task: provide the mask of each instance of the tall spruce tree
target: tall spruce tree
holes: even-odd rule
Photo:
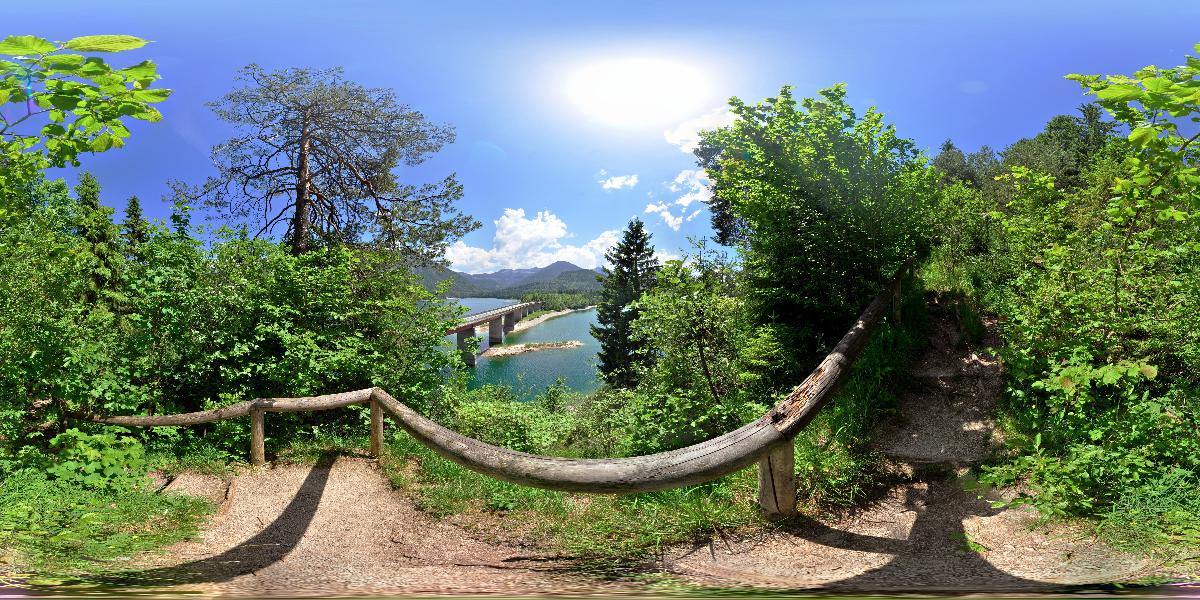
[[[139,198],[135,195],[128,199],[124,214],[124,219],[121,230],[121,234],[125,242],[127,256],[131,259],[141,259],[141,246],[149,240],[149,224],[143,216]]]
[[[609,385],[619,388],[631,388],[637,385],[637,367],[649,362],[650,358],[640,352],[642,344],[634,340],[631,334],[631,324],[638,317],[639,310],[631,305],[653,286],[660,265],[650,244],[650,234],[645,231],[643,221],[635,218],[629,224],[620,241],[605,254],[611,267],[605,267],[597,316],[598,325],[591,326],[592,334],[601,344],[599,368],[602,376]]]
[[[102,301],[111,306],[120,300],[118,290],[122,273],[121,241],[116,227],[111,220],[113,210],[100,204],[100,185],[92,174],[85,172],[79,176],[78,184],[74,189],[77,202],[74,224],[75,232],[85,242],[87,279],[88,283],[81,296],[83,304],[94,305]]]

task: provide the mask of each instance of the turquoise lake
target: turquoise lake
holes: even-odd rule
[[[565,349],[550,349],[504,357],[479,356],[473,371],[471,387],[476,388],[486,384],[510,384],[520,398],[531,399],[560,377],[572,389],[582,392],[592,392],[602,385],[597,376],[596,366],[599,343],[590,335],[590,326],[596,323],[596,311],[592,309],[572,313],[548,320],[525,331],[510,333],[506,338],[506,344],[578,340],[584,344],[580,347]],[[514,300],[490,298],[462,298],[455,301],[467,307],[470,313],[482,312],[518,302]],[[484,334],[483,347],[487,348],[487,340]]]

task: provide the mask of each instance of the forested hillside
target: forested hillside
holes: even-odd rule
[[[444,294],[449,297],[476,297],[519,298],[531,293],[583,293],[596,291],[600,287],[596,271],[580,268],[563,260],[541,268],[523,269],[506,269],[492,273],[478,274],[460,273],[449,269],[431,268],[420,268],[413,271],[422,277],[423,284],[427,290],[434,291],[445,281],[450,281]]]

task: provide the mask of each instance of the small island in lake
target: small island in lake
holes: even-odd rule
[[[525,343],[502,346],[495,346],[487,349],[481,355],[493,357],[508,356],[550,349],[567,349],[580,347],[584,344],[578,340],[570,340],[566,341],[544,342]]]

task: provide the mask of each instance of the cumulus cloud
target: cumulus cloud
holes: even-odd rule
[[[704,130],[711,130],[730,125],[738,118],[722,106],[703,115],[684,121],[674,128],[663,133],[667,142],[678,147],[683,152],[690,153],[698,147],[700,140],[699,131]]]
[[[662,250],[656,250],[654,254],[655,258],[659,261],[660,264],[664,263],[670,260],[678,260],[682,257],[679,254],[668,251]]]
[[[703,169],[690,169],[680,171],[673,181],[668,185],[668,189],[675,194],[679,194],[673,202],[669,204],[665,202],[651,203],[646,206],[645,212],[659,215],[665,224],[673,230],[678,231],[685,221],[692,221],[703,212],[703,208],[697,208],[689,213],[688,209],[695,202],[705,203],[711,198],[709,181]],[[677,206],[681,208],[677,214],[673,208]]]
[[[495,231],[491,249],[470,246],[459,240],[447,248],[445,256],[455,270],[471,273],[489,272],[509,268],[523,268],[542,267],[561,260],[570,262],[582,268],[591,269],[603,264],[605,251],[617,242],[619,231],[609,230],[582,245],[565,244],[564,240],[570,237],[566,223],[549,211],[539,211],[530,219],[523,209],[506,208],[500,218],[494,221]]]
[[[598,180],[604,190],[613,190],[625,188],[633,188],[638,182],[638,174],[614,176],[605,179]],[[606,173],[601,170],[602,177]]]
[[[711,197],[709,186],[709,181],[704,169],[681,170],[669,187],[670,191],[677,193],[684,192],[674,203],[686,208],[695,201],[707,202]]]
[[[673,230],[678,231],[684,220],[682,216],[677,216],[672,213],[670,205],[663,203],[652,203],[647,205],[644,211],[646,213],[658,214],[663,220],[665,224]]]

